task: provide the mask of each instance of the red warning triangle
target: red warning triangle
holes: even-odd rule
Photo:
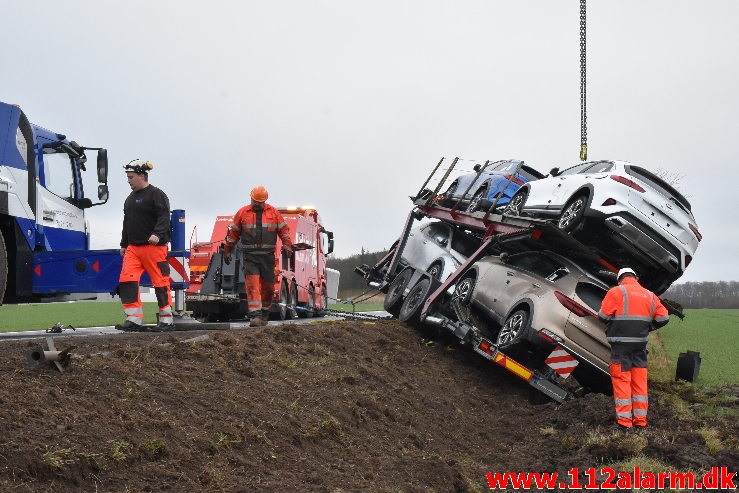
[[[95,261],[92,266],[92,267],[95,272],[99,272],[100,264],[99,266],[99,261]]]
[[[34,269],[34,273],[38,276],[41,276],[41,265],[37,265]]]

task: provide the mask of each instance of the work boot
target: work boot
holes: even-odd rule
[[[116,330],[125,331],[137,332],[142,330],[142,326],[131,321],[127,319],[123,323],[114,325]]]
[[[254,311],[256,312],[251,312],[249,315],[250,324],[248,325],[251,327],[259,327],[265,325],[262,320],[261,313],[261,311]]]
[[[156,327],[156,330],[162,332],[174,331],[174,325],[173,323],[169,323],[159,322]]]
[[[268,325],[268,323],[270,315],[270,310],[268,309],[262,309],[261,314],[261,320],[263,321],[260,323],[264,326]]]

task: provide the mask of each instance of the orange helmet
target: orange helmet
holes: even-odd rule
[[[260,202],[265,202],[268,198],[268,192],[264,186],[257,186],[251,190],[250,196],[253,201]]]

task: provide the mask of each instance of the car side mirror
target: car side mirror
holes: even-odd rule
[[[559,168],[557,167],[555,167],[550,170],[550,175],[554,177],[559,175]]]
[[[445,247],[448,243],[448,239],[442,236],[437,236],[435,239],[436,242],[440,245]]]
[[[509,253],[506,252],[502,252],[499,257],[501,261],[502,262],[507,264],[510,258],[510,257]]]
[[[480,164],[476,164],[473,166],[473,170],[476,172],[479,172],[481,168],[481,166]]]

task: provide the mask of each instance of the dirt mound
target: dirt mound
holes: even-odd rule
[[[737,469],[737,388],[727,389],[712,396],[698,396],[690,386],[655,385],[651,398],[650,428],[641,435],[613,435],[612,398],[594,394],[560,405],[542,400],[531,387],[471,352],[429,340],[429,335],[390,320],[376,323],[338,322],[274,326],[248,330],[55,338],[57,349],[75,346],[69,369],[62,374],[48,367],[28,369],[24,355],[42,341],[3,342],[0,356],[1,456],[0,491],[32,492],[99,491],[113,492],[182,491],[232,492],[295,491],[338,492],[360,491],[471,492],[488,490],[486,472],[550,471],[565,474],[572,466],[584,469],[634,457],[657,459],[674,470],[704,472],[714,465]],[[720,401],[727,412],[700,419],[699,407],[714,403]]]

